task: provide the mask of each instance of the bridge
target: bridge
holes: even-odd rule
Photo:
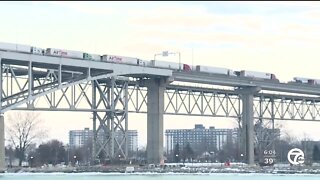
[[[243,143],[242,151],[248,164],[254,164],[254,121],[265,123],[274,128],[274,120],[320,121],[320,86],[301,84],[282,83],[251,78],[190,72],[183,72],[166,69],[74,59],[20,53],[14,52],[0,51],[1,72],[0,85],[1,96],[0,119],[0,168],[4,169],[4,113],[10,110],[65,111],[91,112],[94,136],[92,157],[96,158],[101,152],[111,159],[120,154],[126,158],[128,154],[127,135],[129,113],[147,113],[147,157],[149,163],[159,163],[163,157],[163,114],[197,116],[222,117],[229,117],[237,120],[242,129],[241,134]],[[124,132],[121,140],[115,138],[115,131]],[[268,142],[266,146],[272,146],[272,142]],[[104,139],[97,135],[103,133]]]

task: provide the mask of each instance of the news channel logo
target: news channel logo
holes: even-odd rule
[[[304,157],[304,153],[301,149],[297,148],[294,148],[290,150],[287,155],[287,158],[290,164],[294,165],[298,165],[303,164],[305,159]]]

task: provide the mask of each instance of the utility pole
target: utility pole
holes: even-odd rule
[[[195,70],[193,69],[194,65],[194,55],[193,46],[192,48],[192,65],[191,70]]]

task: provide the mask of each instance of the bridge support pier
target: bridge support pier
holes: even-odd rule
[[[128,81],[117,81],[116,77],[113,77],[106,82],[100,83],[96,80],[92,82],[92,98],[93,120],[93,136],[92,159],[93,161],[98,159],[103,160],[109,159],[113,161],[119,161],[128,158],[128,139],[127,135],[128,127]],[[104,108],[106,112],[98,112],[97,109],[100,108]]]
[[[147,95],[147,159],[148,163],[152,163],[156,164],[160,163],[163,159],[163,125],[164,103],[164,95],[166,82],[166,78],[153,78],[147,81],[147,86],[148,90]]]
[[[242,117],[243,115],[243,126],[242,126],[244,138],[245,140],[244,147],[246,160],[249,165],[253,165],[254,163],[254,128],[253,123],[254,125],[253,112],[253,95],[251,94],[243,94],[242,100],[243,108]]]
[[[242,104],[242,130],[241,134],[243,142],[243,147],[242,149],[244,153],[244,156],[248,165],[254,165],[254,115],[253,110],[254,106],[253,102],[254,98],[254,94],[260,91],[262,89],[258,87],[246,87],[236,90],[241,94]]]
[[[4,126],[4,114],[0,114],[0,172],[3,172],[5,169],[5,140],[4,135],[5,137]]]

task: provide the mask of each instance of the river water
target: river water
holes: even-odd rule
[[[257,174],[253,173],[249,174],[237,174],[233,173],[227,174],[215,174],[217,173],[209,174],[148,174],[149,173],[141,174],[128,174],[106,173],[6,173],[0,175],[0,180],[74,180],[107,180],[105,179],[114,180],[200,180],[261,180],[320,180],[320,175],[300,174],[283,174],[279,175],[275,174]]]

